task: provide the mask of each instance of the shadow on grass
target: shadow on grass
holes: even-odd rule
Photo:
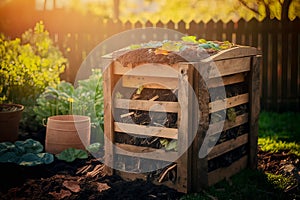
[[[260,171],[256,170],[245,169],[228,180],[226,182],[225,180],[213,186],[203,190],[202,192],[195,194],[190,194],[185,196],[180,199],[183,200],[207,200],[217,199],[220,200],[224,199],[241,200],[254,200],[280,200],[284,199],[286,200],[295,198],[294,195],[286,193],[282,189],[286,183],[284,182],[289,180],[277,177],[274,178],[273,176]]]

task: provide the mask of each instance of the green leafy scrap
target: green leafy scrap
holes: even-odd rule
[[[130,47],[130,50],[133,50],[138,49],[142,47],[140,44],[132,44],[134,45],[130,45],[129,49]]]
[[[229,121],[234,122],[236,121],[236,113],[234,108],[229,108],[227,111],[227,117]]]
[[[168,139],[160,139],[160,142],[163,147],[168,151],[172,150],[177,151],[178,147],[178,143],[177,140],[173,140],[169,141]]]
[[[55,156],[60,160],[62,160],[68,162],[72,162],[76,159],[87,159],[88,157],[88,153],[84,150],[72,148],[67,148],[69,149],[66,149],[60,153]]]
[[[161,48],[163,50],[171,52],[171,51],[175,52],[179,52],[183,46],[179,43],[177,42],[173,42],[169,41],[164,43],[163,44]]]
[[[196,41],[196,36],[183,36],[181,39],[182,41],[187,42],[198,43],[197,39]]]
[[[86,147],[87,150],[92,153],[96,153],[99,152],[100,148],[101,148],[101,144],[99,143],[92,143],[94,144],[90,144],[90,145]]]

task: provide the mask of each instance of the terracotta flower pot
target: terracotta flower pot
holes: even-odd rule
[[[0,142],[7,142],[7,141],[11,142],[15,142],[18,138],[19,123],[22,115],[22,111],[24,110],[24,106],[19,104],[0,104]]]
[[[56,154],[68,148],[85,149],[90,143],[90,136],[91,126],[90,117],[86,116],[76,115],[58,115],[54,116],[48,117],[46,128],[46,132],[45,151],[51,153]]]

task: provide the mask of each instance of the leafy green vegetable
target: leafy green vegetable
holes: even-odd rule
[[[86,151],[79,149],[71,148],[69,148],[67,149],[56,155],[56,156],[59,160],[63,160],[67,162],[72,162],[76,159],[84,159],[88,158],[88,153]]]
[[[14,143],[6,142],[0,143],[0,162],[12,162],[21,165],[28,166],[32,166],[42,164],[48,164],[53,162],[54,158],[52,154],[46,153],[40,153],[43,151],[43,147],[41,143],[32,139],[28,139],[24,141],[17,141],[13,144]]]

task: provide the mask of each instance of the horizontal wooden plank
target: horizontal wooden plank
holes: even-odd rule
[[[173,128],[158,127],[141,125],[133,124],[122,123],[118,122],[114,122],[114,129],[116,132],[120,132],[137,135],[144,136],[150,136],[166,138],[173,139],[178,139],[178,130]]]
[[[237,83],[244,82],[245,80],[245,74],[243,73],[237,73],[239,74],[235,74],[221,77],[214,78],[207,81],[208,88],[212,88],[217,87],[224,86]]]
[[[115,143],[116,147],[115,148],[115,153],[117,154],[129,156],[134,157],[150,159],[157,160],[172,162],[176,161],[178,157],[178,152],[172,151],[166,151],[162,149],[156,149],[148,147],[143,147],[125,144],[117,143]]]
[[[115,61],[113,70],[114,74],[123,75],[142,76],[154,77],[173,78],[178,78],[179,73],[178,72],[178,64],[173,65],[169,65],[157,63],[146,63],[133,67],[128,66],[124,67],[120,62]]]
[[[220,168],[208,173],[208,186],[210,186],[224,179],[228,179],[229,178],[233,175],[239,172],[247,167],[247,164],[248,156],[244,156],[229,166],[224,168]]]
[[[209,67],[209,72],[208,76],[209,78],[213,78],[223,76],[239,73],[243,72],[250,71],[250,63],[251,57],[245,57],[241,58],[236,58],[224,60],[220,60],[212,63]]]
[[[122,83],[123,87],[136,88],[140,87],[142,84],[144,88],[163,89],[172,89],[172,90],[178,87],[178,78],[168,78],[156,77],[142,76],[124,75],[122,78]]]
[[[235,58],[245,57],[254,56],[258,54],[258,52],[256,48],[248,46],[238,46],[225,50],[221,51],[218,53],[202,61],[204,62],[208,62],[212,60],[215,61],[228,59]]]
[[[213,147],[213,149],[209,152],[208,156],[208,160],[219,156],[234,149],[235,149],[240,146],[247,143],[248,141],[248,134],[244,134],[234,139],[232,139],[217,145]]]
[[[234,127],[239,126],[248,122],[249,118],[248,115],[249,117],[248,113],[245,113],[236,117],[235,121],[231,121],[227,120],[219,122],[209,125],[209,128],[206,134],[210,135],[214,134],[219,133],[222,131],[225,131]]]
[[[215,112],[229,108],[234,107],[238,105],[244,104],[248,102],[249,100],[249,95],[250,94],[247,93],[239,95],[224,99],[225,100],[220,100],[214,101],[209,103],[209,113],[211,113]]]
[[[151,111],[156,112],[167,112],[178,113],[180,110],[180,104],[177,102],[156,101],[143,100],[139,100],[121,99],[115,99],[114,103],[114,107],[116,108],[127,109],[140,110],[144,110],[149,111],[151,107]],[[159,106],[154,106],[157,105]]]

